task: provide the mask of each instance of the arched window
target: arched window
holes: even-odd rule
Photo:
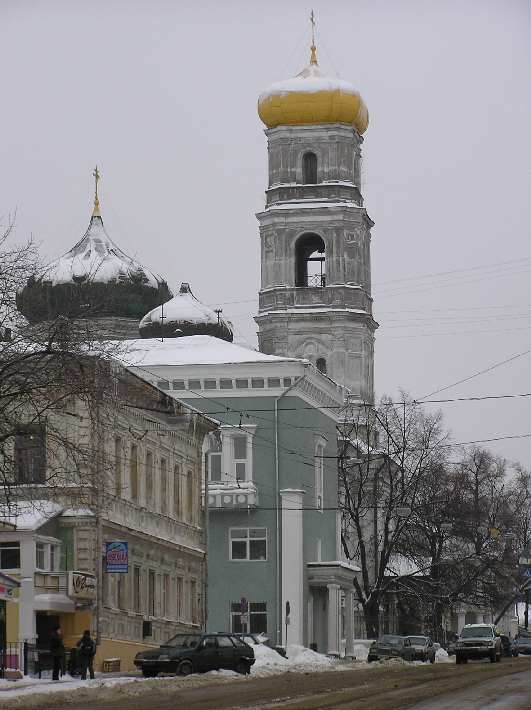
[[[323,357],[317,359],[316,364],[317,369],[322,373],[325,374],[327,373],[327,367],[325,358],[321,358]]]
[[[295,285],[301,287],[322,287],[326,285],[325,259],[325,245],[323,240],[318,234],[305,234],[298,238],[295,247],[295,264],[296,268],[295,281]]]
[[[312,152],[306,152],[303,156],[302,161],[303,184],[317,184],[317,156]]]

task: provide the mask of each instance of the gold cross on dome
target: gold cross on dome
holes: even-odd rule
[[[317,59],[315,41],[315,16],[312,8],[310,16],[310,19],[312,31],[311,57],[310,62],[312,64],[317,64]]]
[[[95,201],[98,201],[98,183],[101,178],[101,175],[98,169],[97,164],[93,172],[93,176],[95,180]]]

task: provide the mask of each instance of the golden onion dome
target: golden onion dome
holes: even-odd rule
[[[275,83],[260,96],[258,102],[258,111],[260,118],[269,129],[281,125],[306,125],[334,123],[352,124],[361,135],[367,129],[369,120],[367,108],[358,91],[349,82],[333,77],[327,77],[321,71],[317,62],[315,48],[312,44],[311,62],[306,68],[293,78]]]

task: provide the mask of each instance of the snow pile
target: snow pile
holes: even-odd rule
[[[291,665],[289,660],[283,657],[273,649],[263,644],[254,644],[253,648],[255,656],[255,662],[252,668],[252,672],[254,675],[256,671],[269,670],[277,670],[282,668],[286,668]]]
[[[287,650],[287,659],[290,664],[299,666],[303,665],[314,666],[330,666],[333,662],[331,658],[325,655],[316,652],[308,648],[297,645],[288,645]]]
[[[354,656],[356,660],[361,661],[367,661],[368,656],[369,652],[369,648],[364,644],[354,644],[353,649]]]
[[[441,662],[450,663],[454,662],[454,658],[450,657],[446,650],[442,648],[438,648],[436,652],[436,662]]]
[[[218,324],[218,315],[210,308],[201,303],[192,293],[187,284],[182,284],[179,293],[171,299],[162,305],[155,308],[143,317],[140,323],[140,329],[152,322],[156,322],[161,323],[163,319],[166,324],[176,322],[189,323],[196,324],[194,323]]]

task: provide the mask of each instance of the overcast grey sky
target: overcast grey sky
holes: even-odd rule
[[[17,237],[33,235],[49,258],[61,254],[83,235],[91,212],[93,165],[100,165],[102,214],[109,235],[127,252],[167,278],[173,288],[187,280],[203,303],[222,305],[241,339],[256,344],[254,320],[260,272],[258,230],[254,214],[263,206],[266,177],[266,140],[256,110],[257,95],[271,83],[296,74],[308,61],[310,2],[118,0],[24,2],[0,0],[0,68],[2,95],[0,158],[0,216],[17,210]],[[531,2],[527,0],[314,1],[321,67],[356,84],[368,105],[371,120],[364,144],[364,192],[367,208],[374,221],[372,251],[375,315],[380,324],[376,345],[376,389],[395,396],[400,386],[418,398],[531,347],[531,174],[531,41]],[[531,432],[531,397],[507,400],[441,405],[457,442]],[[531,392],[531,354],[442,393],[451,397]],[[530,438],[491,443],[492,450],[531,466]]]

